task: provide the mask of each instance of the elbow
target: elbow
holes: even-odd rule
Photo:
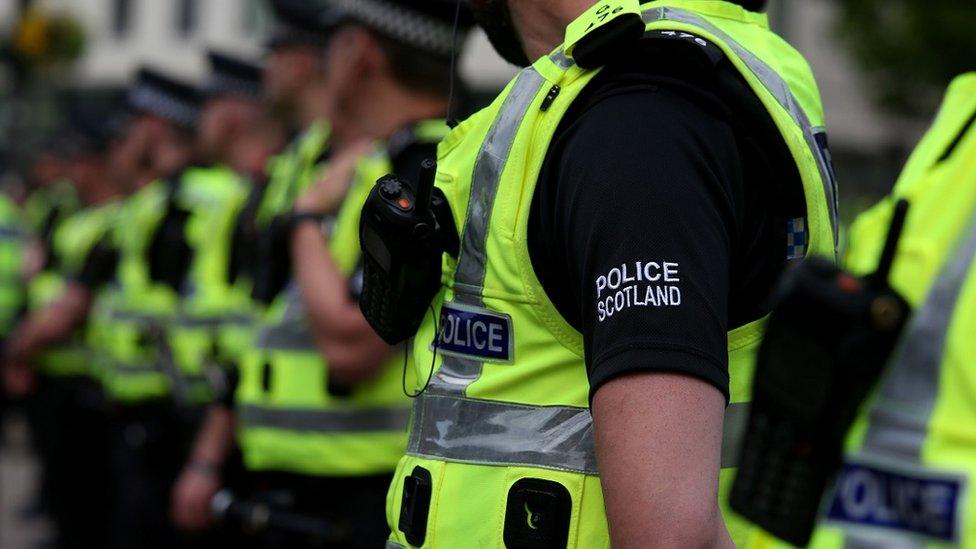
[[[332,379],[343,385],[356,385],[373,379],[379,372],[383,366],[386,358],[390,354],[385,344],[370,347],[359,342],[341,341],[332,341],[326,340],[321,342],[319,346],[327,361],[329,373]]]

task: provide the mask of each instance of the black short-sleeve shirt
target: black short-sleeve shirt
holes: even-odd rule
[[[764,316],[771,287],[787,262],[786,220],[804,215],[796,168],[767,113],[729,62],[689,41],[645,38],[636,50],[605,68],[573,103],[551,142],[534,195],[528,230],[530,258],[545,291],[563,317],[584,335],[585,357],[592,395],[603,383],[622,374],[639,371],[678,372],[704,380],[729,397],[727,331]]]

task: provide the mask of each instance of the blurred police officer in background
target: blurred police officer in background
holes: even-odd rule
[[[432,303],[438,314],[425,314],[414,347],[414,363],[423,394],[417,399],[409,446],[390,489],[388,510],[393,546],[605,547],[730,546],[746,532],[718,505],[731,477],[737,433],[749,396],[752,365],[772,284],[789,261],[810,253],[834,255],[834,192],[816,83],[803,57],[769,30],[762,2],[638,1],[539,1],[473,0],[470,4],[499,54],[525,68],[492,105],[463,122],[441,145],[437,180],[448,199],[461,235],[460,256],[446,258],[445,284]]]
[[[297,192],[317,174],[328,151],[330,127],[324,116],[330,102],[324,82],[324,66],[327,35],[318,24],[314,7],[310,3],[291,0],[280,0],[271,3],[276,18],[263,75],[263,91],[281,124],[294,136],[286,150],[268,160],[261,168],[265,173],[264,180],[258,178],[244,208],[239,212],[235,232],[230,269],[239,292],[245,292],[259,316],[280,290],[288,273],[287,253],[271,230],[272,220],[286,211]],[[186,531],[200,531],[212,525],[211,499],[224,483],[223,469],[231,454],[234,442],[234,420],[231,402],[236,382],[232,374],[229,386],[221,401],[210,406],[188,460],[174,489],[171,514],[178,525]],[[238,356],[253,346],[253,333],[247,332],[237,351]]]
[[[23,206],[24,214],[37,240],[36,246],[31,252],[29,269],[31,274],[44,267],[52,246],[51,240],[55,228],[65,219],[81,206],[76,189],[67,174],[67,161],[72,145],[72,136],[62,134],[51,138],[42,143],[31,163],[27,180],[31,190]]]
[[[92,291],[111,283],[96,299],[90,321],[93,341],[98,351],[104,391],[111,404],[110,431],[111,467],[114,481],[111,508],[111,547],[170,547],[177,544],[175,533],[169,526],[165,514],[168,491],[185,451],[186,423],[192,421],[192,405],[208,394],[204,381],[189,373],[180,377],[162,328],[177,312],[179,291],[190,266],[192,251],[185,238],[185,225],[192,212],[181,193],[180,177],[194,159],[194,131],[199,117],[200,99],[197,90],[160,73],[143,68],[126,96],[133,113],[120,159],[132,179],[128,182],[132,193],[119,210],[111,239],[117,251],[115,265],[107,265],[90,284]]]
[[[329,116],[335,155],[322,176],[295,201],[294,195],[314,182],[307,171],[297,171],[283,207],[292,209],[271,225],[284,233],[284,247],[291,250],[295,278],[288,277],[269,308],[254,349],[243,358],[235,401],[240,441],[246,465],[259,487],[255,499],[268,501],[273,512],[293,513],[324,525],[318,542],[333,546],[381,546],[387,534],[382,508],[393,469],[404,448],[408,401],[401,386],[401,357],[377,337],[358,311],[358,218],[363,200],[377,178],[396,170],[415,180],[422,160],[434,157],[436,144],[448,129],[442,117],[448,107],[456,6],[447,2],[395,2],[380,25],[355,3],[337,4],[307,12],[306,21],[316,21],[321,32],[331,36],[327,55],[323,55],[326,87],[332,95],[317,107]],[[219,485],[211,482],[208,489],[176,494],[174,513],[187,528],[205,527],[210,521],[200,514]],[[222,457],[227,451],[215,448],[214,441],[228,440],[216,430],[199,436],[196,455],[202,459]],[[300,546],[314,543],[316,535],[270,534],[265,538],[270,546]],[[275,192],[275,172],[268,193]]]
[[[949,87],[935,121],[910,158],[891,195],[858,218],[851,229],[845,267],[859,277],[858,286],[885,283],[915,310],[889,354],[881,374],[862,381],[875,386],[864,403],[842,401],[859,368],[845,368],[831,392],[836,396],[818,423],[831,425],[836,408],[851,407],[859,412],[847,432],[842,462],[829,490],[809,492],[809,500],[795,503],[815,513],[819,503],[820,521],[808,545],[815,548],[970,547],[976,544],[976,503],[969,487],[976,476],[976,406],[973,401],[976,318],[976,72],[958,76]],[[770,333],[781,328],[796,329],[795,319],[779,316],[779,306],[771,320]],[[798,376],[796,360],[778,360],[767,365]],[[756,534],[754,547],[778,546],[769,534]],[[897,227],[907,205],[900,240],[886,238],[890,226]],[[879,264],[891,266],[886,280],[871,279]],[[821,359],[810,366],[829,371],[836,365]],[[850,329],[842,329],[833,340],[851,339]],[[787,472],[797,460],[792,454],[786,464]]]
[[[33,278],[30,285],[30,315],[17,327],[4,356],[4,368],[39,374],[39,380],[28,406],[34,442],[42,461],[42,494],[56,526],[58,547],[98,547],[107,544],[107,513],[109,486],[107,442],[102,398],[91,350],[86,343],[85,321],[94,295],[83,281],[94,270],[103,269],[105,238],[112,228],[119,205],[120,184],[111,174],[110,150],[121,146],[105,122],[112,116],[79,108],[74,124],[65,131],[72,148],[66,159],[66,172],[76,189],[83,205],[81,210],[67,217],[54,228],[51,240],[52,246],[45,270]]]

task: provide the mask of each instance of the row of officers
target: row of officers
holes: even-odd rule
[[[961,75],[891,195],[858,219],[838,260],[837,191],[817,85],[803,56],[769,30],[761,0],[484,0],[276,0],[276,24],[263,68],[215,51],[203,91],[146,68],[126,93],[127,115],[75,124],[66,147],[42,152],[35,163],[36,192],[23,207],[44,250],[34,254],[13,202],[0,201],[4,384],[27,410],[44,471],[41,503],[55,521],[58,547],[684,547],[921,547],[976,546],[976,386],[971,357],[976,356],[976,74]],[[459,122],[455,58],[475,21],[505,60],[524,68],[489,106]],[[20,271],[35,264],[21,317]]]

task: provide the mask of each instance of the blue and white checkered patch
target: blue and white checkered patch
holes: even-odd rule
[[[805,258],[809,236],[806,218],[796,218],[788,221],[787,226],[787,260],[793,260]]]

